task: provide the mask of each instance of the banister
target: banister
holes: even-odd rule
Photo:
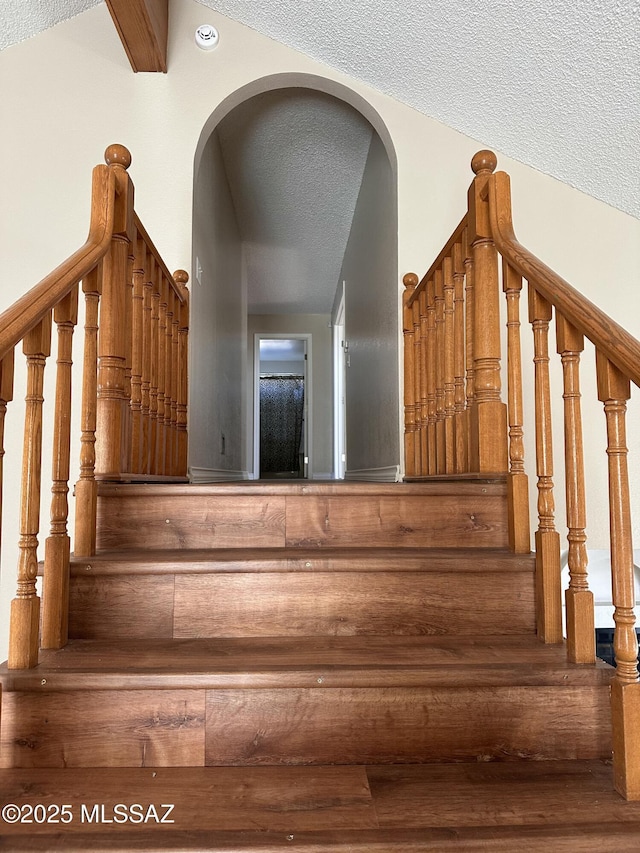
[[[147,232],[139,218],[138,214],[134,212],[134,224],[141,238],[153,255],[156,261],[162,270],[181,303],[185,303],[185,293],[179,286],[176,281],[173,274],[169,270],[162,257]]]
[[[407,301],[407,307],[411,307],[421,293],[425,288],[427,283],[432,277],[443,261],[452,251],[455,244],[461,241],[463,232],[467,222],[467,216],[465,215],[456,227],[436,259],[428,270],[419,282],[417,286]]]
[[[113,227],[115,203],[115,176],[107,165],[98,165],[93,169],[90,229],[86,243],[0,315],[0,360],[22,340],[71,290],[76,283],[91,271],[106,253],[110,244]]]
[[[505,172],[497,172],[489,178],[489,211],[492,234],[496,246],[512,267],[583,334],[636,385],[640,387],[640,342],[565,280],[519,243],[514,232],[511,213],[510,178]]]

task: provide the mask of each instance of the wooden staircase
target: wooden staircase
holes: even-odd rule
[[[76,820],[56,843],[50,827],[38,826],[33,848],[21,846],[25,827],[8,827],[12,849],[339,850],[484,850],[539,849],[555,838],[558,850],[635,850],[640,836],[640,808],[610,793],[611,736],[608,665],[582,666],[567,663],[562,645],[543,645],[535,637],[533,556],[511,554],[506,547],[506,488],[502,481],[455,477],[447,482],[381,485],[349,483],[250,483],[213,486],[102,484],[98,492],[98,553],[90,558],[72,558],[68,646],[41,654],[37,668],[3,671],[2,750],[5,801],[31,802],[74,802]],[[106,803],[109,817],[115,803],[160,802],[176,804],[175,825],[155,827],[80,821],[80,803]],[[570,779],[585,788],[585,814],[600,795],[609,806],[588,818],[577,805],[563,817],[550,801]],[[536,805],[515,816],[504,804],[516,786]],[[617,847],[601,847],[604,823],[621,818],[626,828],[614,835]],[[593,846],[571,847],[582,834]]]

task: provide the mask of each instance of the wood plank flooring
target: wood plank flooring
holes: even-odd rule
[[[640,848],[640,803],[628,803],[611,790],[611,766],[600,761],[455,764],[394,767],[338,767],[188,768],[12,770],[0,774],[1,805],[14,804],[28,818],[30,806],[45,806],[36,813],[53,815],[52,805],[68,805],[72,820],[67,824],[26,823],[0,824],[0,848],[14,851],[145,850],[280,853],[293,850],[302,853],[415,853],[419,851],[456,851],[460,853],[634,853]],[[164,818],[175,821],[170,824],[157,822]]]

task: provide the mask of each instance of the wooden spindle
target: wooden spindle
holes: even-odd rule
[[[455,473],[455,435],[454,431],[455,403],[455,335],[454,312],[455,285],[453,277],[453,262],[451,256],[446,256],[443,261],[444,328],[445,349],[444,354],[444,405],[445,427],[445,473]]]
[[[474,302],[475,298],[473,255],[468,239],[468,227],[465,227],[462,234],[462,252],[465,274],[465,346],[466,398],[465,420],[467,471],[472,471],[472,414],[475,397],[474,340],[473,342],[475,310]]]
[[[474,404],[471,412],[473,468],[480,473],[507,473],[507,416],[505,404],[501,402],[501,378],[500,315],[497,256],[489,221],[488,203],[485,197],[487,183],[497,164],[496,155],[489,151],[481,151],[473,157],[471,165],[476,177],[469,188],[468,203],[468,239],[472,249],[474,265]]]
[[[413,338],[414,346],[414,389],[413,393],[415,404],[416,439],[414,443],[414,465],[416,473],[420,477],[423,473],[423,461],[421,448],[420,433],[422,425],[421,420],[421,373],[423,361],[422,357],[421,338],[420,310],[419,301],[415,300],[412,305]]]
[[[117,190],[111,246],[103,261],[103,275],[99,343],[98,400],[96,442],[96,465],[99,475],[105,478],[118,479],[128,466],[128,423],[129,401],[125,394],[125,380],[127,357],[127,333],[126,329],[128,281],[130,272],[129,247],[135,235],[133,221],[133,186],[126,171],[132,161],[129,153],[123,146],[113,145],[106,150],[105,159],[113,169],[116,180]]]
[[[428,475],[429,465],[428,428],[428,351],[429,347],[428,326],[427,297],[426,291],[424,289],[419,295],[420,333],[420,376],[419,429],[420,453],[422,464],[421,472],[423,476]]]
[[[132,400],[133,328],[133,278],[135,262],[136,234],[134,229],[129,247],[129,253],[127,261],[127,272],[125,282],[125,316],[124,321],[125,343],[125,358],[124,391],[125,406],[123,412],[123,431],[122,472],[131,472],[133,459],[132,452],[132,431],[133,427],[132,420]]]
[[[174,475],[178,475],[177,448],[177,409],[178,393],[179,371],[179,324],[180,302],[174,291],[173,296],[174,307],[172,325],[171,348],[171,409],[170,424],[171,446],[168,468],[168,473]]]
[[[465,426],[465,411],[466,405],[464,381],[465,365],[465,324],[464,301],[464,267],[461,241],[454,244],[452,255],[453,263],[454,297],[454,425],[455,447],[455,473],[463,473],[467,471],[467,442]]]
[[[142,428],[141,445],[141,473],[149,474],[151,469],[150,458],[150,439],[151,421],[150,408],[151,360],[151,350],[152,328],[151,318],[152,306],[152,293],[153,285],[151,269],[152,265],[151,255],[147,249],[145,253],[145,267],[143,287],[143,319],[142,344],[141,411]]]
[[[54,309],[54,319],[58,332],[58,348],[53,446],[51,520],[50,534],[45,543],[43,590],[42,648],[61,648],[66,644],[68,637],[69,573],[70,541],[67,525],[68,519],[68,484],[70,468],[72,375],[72,339],[78,316],[78,287],[76,286]]]
[[[403,283],[405,288],[403,296],[403,329],[404,351],[404,401],[405,423],[405,474],[408,478],[416,475],[415,454],[415,444],[417,435],[415,389],[415,358],[413,312],[412,307],[408,304],[418,284],[418,276],[414,273],[407,273],[403,278]]]
[[[188,382],[188,340],[189,318],[189,293],[186,286],[189,279],[188,273],[183,270],[176,270],[173,276],[183,300],[180,306],[179,327],[179,365],[178,398],[177,404],[178,462],[177,474],[184,477],[187,473],[188,467],[188,441],[187,418]]]
[[[38,662],[40,600],[36,591],[38,537],[40,513],[42,429],[42,415],[44,372],[46,360],[50,353],[51,339],[51,312],[23,339],[23,351],[27,359],[27,384],[21,495],[18,579],[17,594],[11,604],[11,609],[8,665],[9,669],[25,669],[35,667]]]
[[[445,328],[444,305],[444,289],[442,269],[435,270],[434,277],[435,309],[435,332],[436,350],[435,354],[436,374],[436,474],[442,474],[446,472],[445,407],[444,375],[445,371]]]
[[[172,355],[173,351],[172,344],[173,322],[173,288],[167,280],[167,293],[165,357],[165,384],[164,415],[163,419],[165,436],[164,453],[162,460],[162,467],[165,475],[171,475],[170,461],[171,457],[171,401],[172,379]]]
[[[158,382],[157,405],[157,426],[155,456],[155,467],[157,474],[164,475],[164,451],[166,438],[165,417],[166,356],[167,338],[166,334],[167,324],[167,310],[168,286],[164,274],[160,272],[159,283],[159,293],[160,297],[159,306],[158,331]]]
[[[552,313],[551,305],[530,285],[529,290],[529,318],[533,328],[534,340],[536,460],[538,499],[537,503],[539,523],[535,536],[536,560],[537,633],[540,639],[547,643],[559,643],[563,640],[562,631],[560,549],[559,535],[555,528],[554,515],[552,425],[549,372],[548,331]]]
[[[82,287],[85,297],[85,314],[81,430],[80,478],[75,487],[75,523],[74,554],[80,557],[95,555],[96,546],[97,483],[95,477],[96,455],[95,449],[96,439],[97,409],[98,331],[99,302],[102,290],[102,265],[98,265],[82,282]]]
[[[525,469],[524,428],[521,341],[520,298],[522,287],[522,278],[503,260],[503,287],[507,303],[507,358],[509,446],[509,472],[507,480],[508,494],[508,508],[509,542],[511,550],[517,553],[528,553],[530,549],[530,527],[528,485],[528,479]]]
[[[427,315],[427,439],[428,475],[434,476],[437,472],[437,358],[435,288],[435,282],[432,277],[427,283],[426,292]]]
[[[568,563],[570,582],[565,594],[566,609],[567,655],[570,662],[588,664],[595,662],[594,597],[588,586],[585,485],[580,383],[579,376],[580,354],[584,349],[584,337],[563,316],[556,314],[557,351],[561,355],[563,374],[566,509],[568,533]]]
[[[614,784],[619,793],[631,800],[640,800],[640,686],[637,661],[638,645],[636,633],[633,549],[626,439],[626,410],[630,392],[630,382],[613,363],[596,350],[596,367],[599,399],[604,403],[607,431],[612,590],[614,609],[614,651],[616,663],[616,673],[611,685]]]
[[[135,258],[133,270],[131,367],[131,473],[144,473],[143,466],[143,423],[142,400],[144,325],[144,287],[146,248],[142,239],[138,234],[135,244]]]
[[[151,295],[150,360],[151,364],[150,383],[150,421],[149,444],[149,474],[158,474],[157,464],[158,422],[158,379],[159,347],[159,306],[160,302],[159,277],[156,263],[152,260],[153,278],[153,283]]]

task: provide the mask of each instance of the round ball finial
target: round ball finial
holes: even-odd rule
[[[471,161],[471,167],[473,172],[477,175],[483,172],[493,173],[497,166],[497,158],[494,152],[486,149],[478,152],[474,155]]]
[[[109,165],[119,166],[127,170],[131,164],[132,160],[131,154],[125,146],[118,144],[111,144],[105,151],[105,162]]]
[[[174,272],[173,275],[174,281],[185,286],[189,280],[189,274],[185,270],[179,269]]]
[[[403,283],[406,288],[412,287],[414,288],[419,284],[419,279],[417,275],[413,272],[409,272],[404,275],[403,279]]]

